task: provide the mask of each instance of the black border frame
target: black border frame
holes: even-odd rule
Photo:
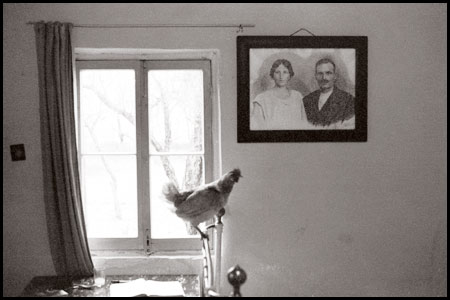
[[[366,36],[237,36],[237,133],[238,143],[290,142],[367,142],[367,88],[368,40]],[[250,48],[351,48],[355,49],[356,60],[355,81],[355,129],[351,130],[340,130],[336,129],[330,130],[250,130],[250,89],[249,85],[250,77]]]

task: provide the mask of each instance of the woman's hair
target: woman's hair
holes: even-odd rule
[[[295,73],[294,72],[291,64],[288,60],[284,59],[277,59],[273,64],[270,71],[270,77],[273,78],[273,75],[276,69],[277,68],[282,64],[288,69],[291,78],[293,77]]]

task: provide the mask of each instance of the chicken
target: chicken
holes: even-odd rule
[[[163,188],[163,194],[168,201],[174,205],[176,215],[185,221],[190,223],[200,234],[202,238],[207,238],[209,237],[198,228],[199,224],[212,218],[222,210],[227,203],[228,198],[232,190],[235,183],[239,181],[241,174],[240,170],[236,168],[224,175],[219,179],[215,181],[198,187],[189,191],[179,192],[177,188],[172,182],[166,184]]]

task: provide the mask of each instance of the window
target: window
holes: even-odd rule
[[[211,65],[210,60],[79,60],[77,64],[77,122],[81,185],[85,219],[90,247],[94,250],[107,249],[141,249],[147,252],[162,250],[184,250],[201,249],[199,235],[189,234],[186,224],[171,211],[174,206],[167,203],[161,193],[163,184],[173,180],[182,191],[213,180],[213,173]]]

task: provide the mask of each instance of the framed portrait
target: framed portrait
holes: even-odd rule
[[[237,79],[238,143],[263,142],[367,142],[367,37],[363,36],[237,36]]]

